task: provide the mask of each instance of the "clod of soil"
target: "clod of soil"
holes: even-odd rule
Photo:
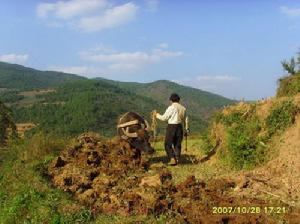
[[[65,191],[71,192],[75,198],[87,206],[95,213],[99,212],[125,216],[137,214],[142,215],[148,215],[148,214],[159,215],[165,213],[171,216],[179,223],[273,223],[273,220],[264,214],[214,214],[213,207],[222,206],[260,206],[265,203],[255,200],[234,198],[228,193],[232,192],[236,185],[233,181],[224,179],[214,181],[207,183],[198,180],[193,176],[191,176],[181,183],[176,186],[172,181],[172,176],[169,170],[163,165],[157,165],[149,167],[147,162],[138,150],[134,149],[126,141],[109,141],[103,140],[100,136],[93,134],[84,134],[78,137],[76,144],[64,150],[59,157],[55,158],[48,167],[48,171],[54,185],[59,188]]]

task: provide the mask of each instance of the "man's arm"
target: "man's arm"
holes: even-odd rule
[[[164,114],[162,115],[161,115],[158,113],[156,113],[156,118],[160,120],[165,121],[169,119],[171,117],[172,113],[172,108],[169,106],[166,110]]]

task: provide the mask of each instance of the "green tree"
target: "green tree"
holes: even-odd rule
[[[284,70],[286,70],[289,74],[293,75],[296,74],[296,66],[295,59],[293,57],[289,60],[291,61],[287,61],[285,60],[281,62],[282,65]],[[299,62],[299,58],[298,56],[298,60]]]
[[[16,136],[16,128],[15,124],[13,120],[12,111],[7,107],[0,101],[0,146],[5,144],[7,140],[9,135]]]

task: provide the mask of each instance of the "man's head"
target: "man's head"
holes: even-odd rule
[[[170,101],[174,103],[175,102],[179,102],[180,100],[180,98],[178,94],[174,93],[172,93],[169,99]]]

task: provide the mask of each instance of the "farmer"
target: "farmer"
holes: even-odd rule
[[[168,107],[163,115],[159,114],[155,109],[154,113],[157,119],[164,121],[168,120],[168,124],[166,129],[165,142],[165,150],[169,159],[169,163],[168,164],[173,166],[177,165],[181,154],[181,145],[183,138],[184,133],[183,132],[183,124],[185,120],[186,116],[186,108],[179,103],[180,99],[179,95],[175,93],[172,93],[169,99],[171,105]],[[187,128],[185,135],[186,133],[187,135],[188,129]]]

